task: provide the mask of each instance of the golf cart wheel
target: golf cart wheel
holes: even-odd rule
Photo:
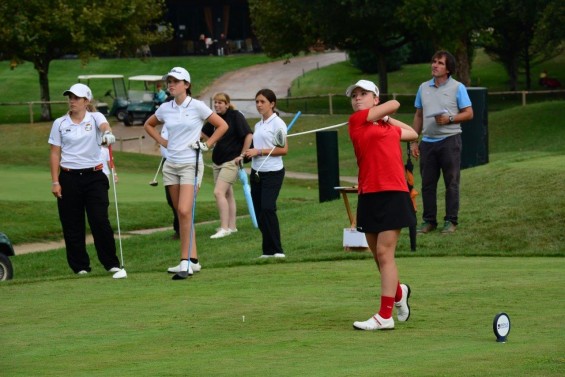
[[[124,125],[127,126],[132,126],[134,123],[134,118],[133,113],[129,112],[125,118],[124,121]]]
[[[116,112],[116,117],[118,120],[119,121],[124,121],[126,118],[128,114],[126,109],[121,109]]]
[[[0,254],[0,281],[3,281],[12,279],[13,275],[13,267],[9,258],[9,257],[1,253]]]

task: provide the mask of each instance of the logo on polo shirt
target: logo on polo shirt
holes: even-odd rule
[[[92,125],[91,123],[87,123],[85,126],[85,130],[87,131],[91,131],[92,129]]]

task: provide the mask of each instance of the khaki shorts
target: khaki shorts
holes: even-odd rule
[[[213,169],[214,183],[219,179],[232,185],[237,180],[239,167],[233,161],[228,161],[220,165],[213,164]]]
[[[176,164],[166,160],[163,166],[163,182],[164,186],[176,185],[181,184],[187,184],[194,185],[195,175],[195,163],[190,163]],[[204,172],[204,164],[202,160],[203,159],[199,159],[198,170],[198,188],[201,185]]]

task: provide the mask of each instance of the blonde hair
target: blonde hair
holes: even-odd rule
[[[235,110],[235,106],[232,104],[231,104],[229,95],[225,93],[221,92],[219,92],[213,96],[213,100],[215,101],[219,101],[223,102],[227,104],[229,109]]]

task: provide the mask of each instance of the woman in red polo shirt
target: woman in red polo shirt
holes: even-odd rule
[[[402,322],[408,320],[410,313],[408,302],[410,287],[405,284],[400,284],[395,259],[395,251],[401,228],[416,224],[416,219],[409,194],[404,172],[400,141],[408,141],[417,139],[418,135],[409,125],[390,117],[399,107],[398,101],[392,100],[379,105],[379,90],[372,81],[361,80],[347,88],[346,95],[350,98],[354,112],[349,119],[349,134],[352,141],[359,169],[358,190],[357,230],[365,234],[369,248],[372,252],[381,276],[381,295],[379,312],[366,321],[353,323],[354,328],[362,330],[381,330],[394,328],[393,307],[397,307],[397,319]]]

